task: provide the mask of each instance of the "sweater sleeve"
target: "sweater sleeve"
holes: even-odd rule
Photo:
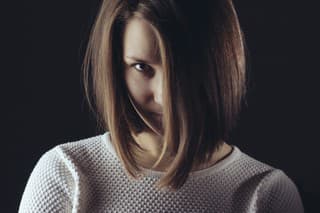
[[[74,191],[73,187],[74,183],[72,174],[70,170],[55,147],[45,153],[41,157],[36,164],[29,178],[24,191],[22,197],[19,208],[19,213],[24,213],[31,212],[35,213],[56,212],[72,212],[72,199]]]
[[[277,169],[270,173],[261,186],[259,194],[260,199],[259,212],[278,213],[303,213],[304,210],[301,198],[297,188],[293,181],[281,170]]]

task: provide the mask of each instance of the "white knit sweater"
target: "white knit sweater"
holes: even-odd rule
[[[146,170],[147,175],[139,180],[132,180],[127,177],[122,166],[110,141],[110,135],[107,131],[105,134],[73,142],[66,143],[56,146],[44,154],[37,163],[28,180],[19,208],[20,213],[30,212],[34,213],[59,212],[93,212],[182,212],[249,213],[260,212],[267,213],[303,213],[303,207],[299,193],[294,183],[283,171],[258,161],[247,155],[234,145],[232,153],[221,161],[209,168],[191,173],[189,179],[178,192],[164,191],[157,191],[153,185],[161,176],[161,172]]]

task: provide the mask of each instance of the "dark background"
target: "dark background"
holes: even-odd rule
[[[2,26],[2,35],[8,36],[2,42],[2,47],[7,48],[5,54],[9,59],[2,58],[1,75],[2,109],[2,159],[3,165],[1,177],[4,191],[1,198],[5,205],[1,205],[1,212],[16,212],[25,186],[29,176],[37,161],[44,152],[58,144],[93,136],[101,132],[96,132],[96,124],[85,103],[80,78],[80,69],[89,31],[100,1],[69,0],[41,1],[30,0],[21,3],[19,7],[6,11],[6,24]],[[281,169],[295,182],[302,197],[306,212],[320,212],[320,206],[315,204],[320,197],[320,167],[318,127],[319,113],[318,95],[319,87],[318,79],[319,65],[319,18],[316,5],[302,4],[287,0],[277,1],[242,1],[236,0],[235,3],[243,30],[245,34],[250,56],[250,75],[251,81],[248,96],[248,107],[243,110],[240,121],[229,143],[235,144],[244,152],[259,160]]]

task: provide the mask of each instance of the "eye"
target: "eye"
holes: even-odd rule
[[[146,72],[150,70],[150,66],[146,64],[142,63],[136,63],[131,66],[134,67],[134,69],[135,69],[140,72]]]

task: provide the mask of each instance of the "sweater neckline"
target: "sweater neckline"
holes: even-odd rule
[[[193,178],[204,177],[204,176],[213,175],[213,174],[218,172],[232,163],[237,160],[240,156],[242,152],[241,151],[236,145],[229,145],[232,147],[232,151],[224,158],[213,165],[207,168],[194,171],[190,172],[189,176]],[[106,146],[108,151],[111,152],[119,161],[119,159],[114,148],[112,143],[111,142],[110,132],[106,132],[100,136],[103,142]],[[146,176],[160,177],[164,175],[166,173],[165,172],[153,170],[141,167],[142,170]]]

